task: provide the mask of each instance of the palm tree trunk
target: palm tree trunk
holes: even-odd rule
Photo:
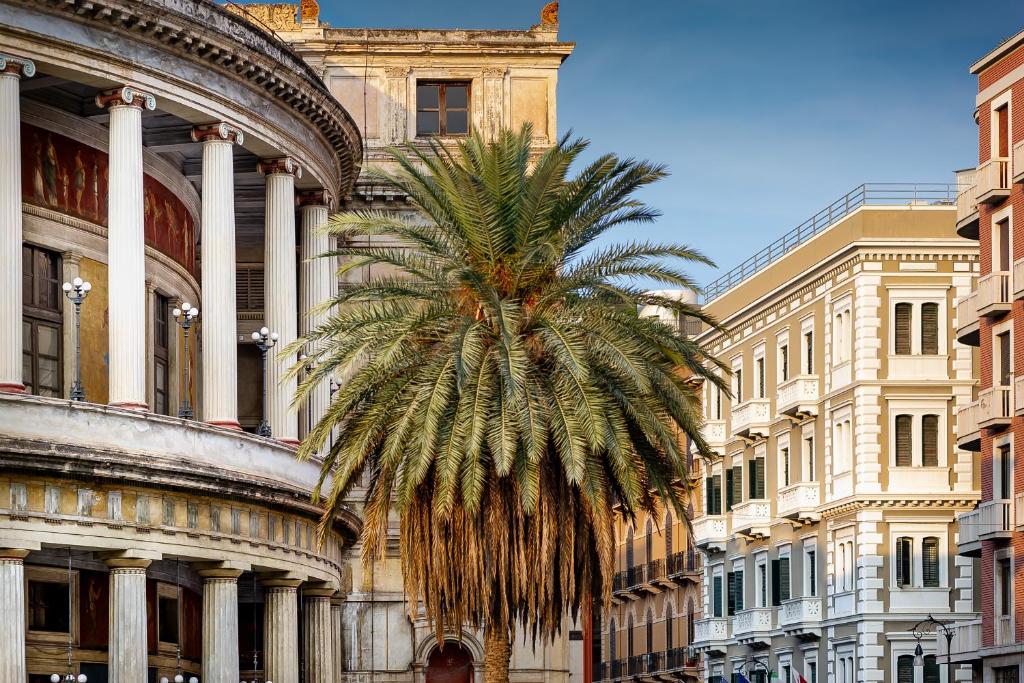
[[[511,654],[511,643],[508,630],[488,624],[485,626],[484,639],[484,683],[509,683],[509,666]]]

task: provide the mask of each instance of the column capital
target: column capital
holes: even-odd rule
[[[147,551],[127,550],[113,551],[100,553],[98,557],[107,564],[111,570],[145,570],[151,563],[155,559],[160,559],[160,554]]]
[[[29,59],[10,55],[0,54],[0,73],[9,74],[19,77],[24,77],[29,78],[34,76],[36,72],[36,68],[34,62]]]
[[[236,143],[240,145],[244,143],[244,133],[239,129],[225,122],[213,122],[215,123],[202,124],[194,126],[191,132],[192,140],[196,142],[221,141]]]
[[[297,178],[302,178],[302,168],[295,160],[290,157],[283,157],[272,159],[265,159],[260,161],[257,166],[258,172],[263,175],[280,174],[286,174],[293,175]]]
[[[121,87],[103,91],[97,94],[95,100],[98,107],[102,109],[123,106],[130,106],[142,109],[154,110],[156,106],[156,100],[155,95],[130,85],[126,85]]]
[[[0,562],[22,562],[31,551],[27,549],[17,548],[0,548]]]
[[[274,589],[286,591],[297,591],[298,587],[304,582],[300,579],[278,577],[276,578],[269,578],[261,579],[260,584],[267,589]]]
[[[61,253],[62,261],[66,264],[77,265],[82,261],[83,255],[79,252],[70,250]]]
[[[314,599],[331,600],[337,591],[334,587],[330,586],[313,585],[313,586],[303,588],[303,597],[310,600]]]
[[[242,575],[243,570],[235,568],[220,567],[218,568],[209,568],[199,569],[197,573],[206,581],[236,581]]]
[[[297,193],[296,201],[299,207],[326,207],[330,210],[334,210],[334,199],[331,193],[323,188],[318,190],[308,190]]]

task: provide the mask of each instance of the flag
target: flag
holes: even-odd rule
[[[794,683],[810,683],[808,679],[799,671],[794,669],[793,672],[795,676],[795,680]]]
[[[743,673],[737,673],[737,683],[750,683],[750,682]]]

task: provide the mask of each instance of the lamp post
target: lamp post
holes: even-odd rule
[[[262,391],[262,411],[261,419],[257,431],[258,436],[271,437],[272,433],[271,427],[267,420],[267,352],[277,343],[279,336],[276,332],[272,332],[266,327],[262,327],[259,331],[252,333],[252,339],[261,353],[262,363],[263,386]]]
[[[751,681],[755,675],[759,670],[765,674],[765,681],[769,681],[777,677],[777,673],[768,665],[766,661],[753,656],[746,661],[739,665],[738,670],[741,666],[745,674],[751,675]]]
[[[952,679],[951,642],[956,633],[956,626],[953,622],[937,620],[930,613],[927,618],[920,621],[913,626],[911,630],[917,642],[914,653],[914,665],[923,668],[925,661],[921,640],[928,632],[924,630],[923,626],[930,624],[934,626],[936,634],[941,633],[945,639],[947,647],[946,652],[947,656],[946,679],[947,683],[951,683]]]
[[[191,306],[189,302],[184,302],[180,308],[174,308],[172,314],[176,322],[183,330],[184,342],[184,355],[185,359],[184,370],[184,395],[179,404],[178,418],[193,419],[193,412],[190,402],[190,369],[189,332],[192,324],[199,315],[199,309]]]
[[[74,306],[74,340],[75,344],[74,375],[70,395],[70,401],[84,401],[85,395],[81,379],[80,342],[80,311],[81,305],[91,289],[92,284],[77,277],[73,281],[63,283],[62,288],[67,298]]]
[[[73,662],[72,658],[73,652],[72,634],[69,629],[67,644],[67,672],[63,675],[56,673],[50,675],[50,683],[87,683],[87,676],[84,674],[75,675],[73,671]],[[68,551],[67,575],[68,579],[68,602],[69,614],[72,614],[73,597],[72,594],[72,552],[69,546]],[[84,283],[78,278],[76,278],[77,284],[74,286],[78,287],[89,283]],[[65,292],[69,291],[68,290],[65,282]]]

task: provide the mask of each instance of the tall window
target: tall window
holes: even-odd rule
[[[940,683],[940,667],[935,655],[927,655],[924,657],[923,676],[923,683]]]
[[[817,573],[816,550],[812,548],[805,548],[804,562],[805,568],[806,594],[810,597],[815,597],[817,594]]]
[[[744,609],[744,574],[743,570],[737,570],[727,573],[728,595],[727,615],[731,616]]]
[[[804,447],[806,467],[806,481],[815,481],[815,464],[814,441],[814,436],[809,436],[804,439]]]
[[[633,529],[629,528],[627,532],[626,541],[626,562],[627,568],[631,568],[635,565],[634,548],[634,536]]]
[[[691,644],[695,639],[695,611],[692,599],[689,599],[687,606],[687,613],[686,617],[687,621],[687,644]]]
[[[1013,476],[1011,448],[1009,444],[1004,444],[999,446],[996,452],[997,460],[994,464],[994,468],[997,475],[997,479],[994,483],[994,488],[995,498],[1000,499],[1011,499],[1012,490]]]
[[[645,529],[645,562],[651,562],[653,559],[653,525],[651,519],[648,518]]]
[[[632,615],[630,615],[627,620],[627,657],[633,657],[634,653],[634,624]]]
[[[1005,332],[996,336],[996,345],[999,361],[995,378],[999,386],[1008,387],[1011,383],[1012,353],[1012,346],[1009,332]]]
[[[1012,611],[1013,599],[1012,580],[1010,558],[1001,558],[996,561],[996,594],[998,598],[998,603],[996,606],[996,614],[1000,617],[1009,617]]]
[[[1011,267],[1011,252],[1010,248],[1011,238],[1011,232],[1009,218],[998,222],[994,227],[995,231],[993,249],[993,265],[997,271],[1008,272]]]
[[[912,464],[912,417],[909,415],[897,415],[895,420],[896,466],[901,467],[910,467]]]
[[[666,511],[664,532],[665,536],[665,556],[667,561],[673,556],[673,534],[674,530],[673,526],[674,522],[671,511]]]
[[[736,368],[734,371],[734,382],[733,393],[735,404],[739,404],[743,402],[743,380],[742,382],[743,373],[742,368]]]
[[[719,618],[723,616],[722,604],[723,594],[722,578],[721,574],[717,574],[713,577],[712,584],[712,612],[714,617]]]
[[[1009,154],[1009,104],[1004,104],[995,110],[994,114],[995,140],[995,145],[992,150],[993,156],[997,156],[1001,158],[1007,158]]]
[[[706,479],[706,514],[711,515],[718,515],[722,514],[722,506],[721,475],[715,475]]]
[[[469,131],[469,108],[470,86],[468,82],[418,82],[416,91],[417,105],[416,127],[418,136],[445,135],[466,135]]]
[[[789,486],[791,482],[790,459],[790,450],[787,446],[780,449],[780,464],[782,475],[782,482],[783,486]]]
[[[901,537],[897,539],[896,550],[896,571],[897,585],[901,587],[907,587],[912,586],[913,576],[912,566],[913,562],[913,540],[908,537]]]
[[[765,362],[763,357],[756,359],[757,383],[757,398],[763,398],[766,396],[765,375]]]
[[[938,467],[938,449],[939,415],[924,415],[922,418],[922,465],[925,467]]]
[[[768,607],[767,582],[767,564],[763,562],[756,565],[757,595],[757,607]]]
[[[925,537],[922,542],[922,581],[924,587],[940,587],[939,543],[939,539],[935,537]]]
[[[170,335],[168,315],[169,309],[169,300],[158,292],[154,298],[153,314],[154,336],[154,412],[165,415],[169,414],[169,347]]]
[[[765,496],[765,462],[764,458],[752,458],[748,463],[749,472],[748,479],[748,495],[749,499],[763,499]]]
[[[900,302],[895,305],[895,353],[899,355],[907,355],[911,354],[911,329],[912,313],[913,307],[911,303]]]
[[[788,345],[784,344],[779,347],[779,377],[782,382],[788,381],[789,377],[789,362]]]
[[[62,324],[60,276],[61,268],[60,258],[57,253],[30,245],[22,245],[23,269],[23,381],[27,392],[43,396],[60,397],[63,392],[62,367]]]
[[[805,349],[804,351],[805,355],[805,373],[812,376],[814,369],[814,348],[813,331],[808,331],[803,334]]]
[[[939,322],[938,318],[939,310],[939,305],[934,302],[926,302],[921,305],[921,353],[927,355],[935,355],[939,353]]]
[[[731,511],[733,506],[742,502],[742,466],[735,466],[725,470],[726,478],[726,512]]]
[[[648,609],[646,617],[646,652],[649,653],[653,652],[653,628],[654,616],[652,610]]]
[[[666,607],[665,629],[666,639],[666,649],[672,649],[674,646],[674,639],[673,626],[674,614],[672,604],[668,603]]]
[[[617,633],[616,622],[613,617],[610,622],[609,633],[609,660],[614,663],[617,659]]]

